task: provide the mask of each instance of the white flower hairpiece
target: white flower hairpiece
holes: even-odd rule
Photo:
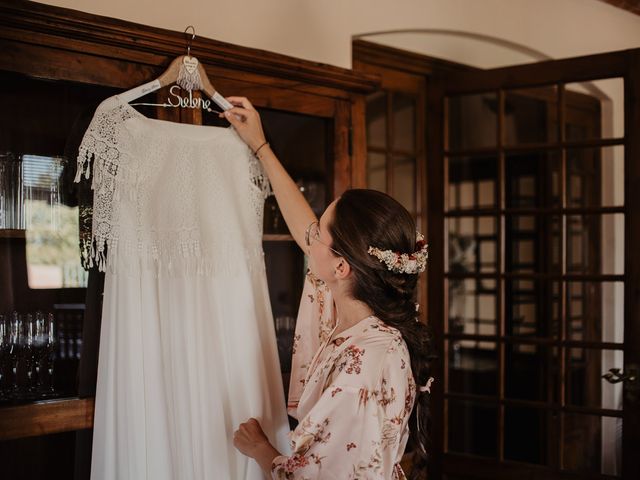
[[[391,250],[382,250],[375,247],[369,246],[368,251],[369,254],[379,259],[379,261],[385,263],[388,269],[394,273],[417,274],[425,271],[428,254],[428,246],[424,240],[424,236],[420,233],[416,231],[416,251],[411,254],[395,252]]]

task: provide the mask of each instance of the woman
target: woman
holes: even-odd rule
[[[415,230],[415,222],[407,210],[386,194],[370,190],[349,190],[329,206],[319,220],[266,142],[258,113],[246,98],[230,97],[229,101],[236,106],[223,114],[259,159],[269,179],[283,216],[296,242],[309,255],[309,269],[298,321],[289,404],[290,412],[300,423],[291,434],[292,456],[282,455],[270,444],[257,421],[253,418],[242,424],[234,435],[234,445],[244,454],[255,459],[268,477],[279,479],[405,479],[399,464],[410,436],[415,450],[411,478],[422,478],[426,465],[427,406],[429,385],[429,336],[426,326],[417,321],[416,288],[419,272],[424,271],[427,254],[423,239]]]

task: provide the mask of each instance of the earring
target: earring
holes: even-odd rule
[[[180,67],[176,82],[180,87],[189,92],[196,90],[202,90],[203,86],[198,67],[199,62],[198,62],[197,58],[187,55],[183,57],[183,61]]]

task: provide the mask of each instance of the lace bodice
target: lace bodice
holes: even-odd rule
[[[106,100],[98,107],[80,146],[75,182],[91,178],[94,200],[91,244],[85,253],[91,266],[95,261],[102,272],[107,268],[145,266],[171,271],[195,269],[200,273],[235,270],[243,257],[249,267],[255,262],[248,260],[262,254],[261,244],[263,204],[270,191],[269,183],[259,162],[232,128],[187,125],[147,118],[116,96]]]

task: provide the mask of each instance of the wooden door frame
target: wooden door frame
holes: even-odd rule
[[[428,198],[427,169],[428,163],[427,134],[429,129],[426,113],[427,95],[428,89],[427,84],[429,77],[437,73],[451,72],[477,69],[465,65],[418,54],[359,39],[355,39],[352,43],[353,70],[381,78],[379,88],[392,91],[400,91],[411,94],[416,95],[418,102],[417,120],[424,126],[418,133],[417,146],[418,155],[416,169],[418,191],[421,196],[418,200],[419,215],[421,219],[423,232],[427,241],[430,242],[428,215]],[[425,275],[419,288],[420,318],[425,324],[429,322],[426,306],[429,298]],[[362,166],[362,171],[366,172],[366,163]],[[387,184],[393,180],[387,177]],[[367,185],[365,179],[362,185]]]
[[[625,158],[625,265],[624,278],[625,343],[624,348],[625,366],[640,363],[640,282],[640,256],[632,250],[640,242],[640,215],[629,213],[640,211],[640,146],[640,136],[637,129],[640,124],[640,49],[636,49],[568,59],[542,62],[534,64],[480,71],[460,71],[431,75],[428,85],[428,119],[427,144],[429,164],[428,191],[428,217],[430,236],[430,263],[428,271],[428,315],[434,328],[435,344],[444,348],[445,317],[447,294],[444,281],[446,251],[444,226],[445,196],[444,140],[446,132],[444,105],[444,94],[468,94],[511,87],[524,88],[564,82],[578,82],[617,77],[624,77],[625,95],[625,129],[624,136]],[[522,473],[522,468],[515,464],[482,459],[475,460],[465,455],[445,454],[444,447],[447,432],[443,382],[436,382],[433,391],[433,446],[431,478],[441,479],[446,469],[447,474],[462,475],[472,470],[478,474],[478,478],[511,478]],[[623,472],[630,478],[640,478],[640,464],[633,452],[640,448],[640,393],[636,389],[625,388],[625,411],[623,431]],[[569,473],[551,471],[547,468],[526,465],[532,478],[577,478]],[[436,372],[437,378],[445,379],[444,363],[440,357]],[[563,146],[571,147],[571,142],[563,142]],[[498,304],[502,304],[504,299],[499,297]],[[604,478],[594,474],[593,478]],[[590,478],[586,475],[579,478]]]

